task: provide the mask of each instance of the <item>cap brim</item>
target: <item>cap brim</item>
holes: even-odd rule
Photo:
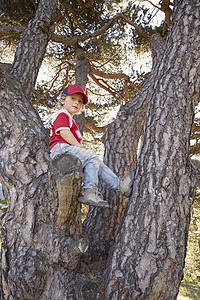
[[[83,104],[87,104],[88,102],[88,98],[86,94],[82,94],[83,98]]]
[[[72,92],[68,91],[67,95],[70,95],[76,93],[81,94],[83,97],[83,103],[85,106],[88,102],[88,98],[86,94],[79,91],[70,91]]]

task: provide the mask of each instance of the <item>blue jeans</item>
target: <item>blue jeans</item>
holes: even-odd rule
[[[119,178],[101,161],[100,161],[99,157],[90,150],[71,145],[69,145],[65,143],[58,143],[51,149],[50,156],[52,159],[57,155],[61,154],[62,153],[67,153],[76,156],[82,163],[83,168],[84,172],[84,178],[82,188],[98,188],[98,182],[99,178],[101,179],[111,187],[111,188],[116,189],[116,188],[119,184]]]

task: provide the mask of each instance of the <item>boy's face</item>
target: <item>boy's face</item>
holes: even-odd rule
[[[83,96],[80,94],[74,94],[70,95],[67,95],[65,98],[61,99],[61,102],[63,106],[63,109],[67,110],[71,115],[72,116],[80,111],[83,105]]]

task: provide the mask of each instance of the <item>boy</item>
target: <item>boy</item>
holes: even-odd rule
[[[84,171],[84,177],[81,194],[79,196],[78,201],[85,204],[97,207],[107,208],[109,206],[108,202],[103,200],[101,195],[98,191],[98,178],[101,178],[105,182],[110,185],[111,188],[118,190],[127,197],[129,197],[132,191],[132,186],[134,175],[133,171],[128,172],[121,181],[93,152],[84,148],[82,144],[82,138],[78,128],[74,120],[72,119],[73,115],[78,113],[82,108],[82,106],[87,104],[88,100],[87,96],[79,85],[70,85],[64,89],[61,95],[61,101],[62,109],[55,113],[51,122],[51,131],[49,147],[50,149],[50,155],[52,159],[57,155],[63,153],[67,153],[78,157],[82,163]]]

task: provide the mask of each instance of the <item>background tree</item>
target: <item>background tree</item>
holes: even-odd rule
[[[130,1],[123,8],[118,1],[113,1],[111,6],[108,2],[95,1],[85,6],[83,2],[71,1],[62,1],[60,7],[60,12],[57,21],[56,34],[52,38],[57,42],[52,42],[49,46],[46,56],[53,57],[58,61],[54,78],[43,95],[37,93],[33,98],[33,103],[37,104],[40,103],[40,109],[42,104],[51,108],[55,105],[55,101],[52,96],[56,97],[67,84],[75,81],[74,77],[77,64],[76,59],[76,49],[78,44],[84,49],[86,58],[90,66],[88,73],[89,83],[87,89],[91,99],[98,97],[98,101],[89,103],[85,131],[95,136],[95,131],[104,132],[104,128],[97,129],[96,127],[100,120],[104,118],[105,110],[109,111],[111,106],[115,106],[127,101],[138,89],[141,85],[142,81],[142,76],[139,80],[134,79],[135,82],[131,82],[130,77],[122,73],[122,67],[119,63],[122,59],[126,61],[126,50],[128,50],[128,45],[124,39],[126,35],[127,23],[133,27],[131,34],[135,34],[133,40],[137,49],[149,49],[149,34],[151,29],[148,24],[151,16],[146,9],[137,6]],[[17,34],[21,33],[21,28],[13,25],[25,26],[37,7],[37,2],[28,1],[25,5],[24,11],[22,12],[23,1],[21,0],[12,5],[6,2],[2,7],[2,22],[12,24],[11,26],[3,27],[1,32],[7,39],[10,34],[10,39],[17,38]],[[106,94],[98,91],[96,85],[106,90]],[[98,111],[99,117],[97,114],[93,117],[94,111]],[[77,34],[84,34],[77,39]],[[61,82],[57,79],[61,78]],[[124,13],[119,13],[120,10]]]
[[[188,151],[195,106],[198,102],[198,91],[199,87],[198,70],[194,70],[193,77],[190,70],[196,67],[197,60],[196,51],[192,46],[198,47],[198,30],[190,36],[188,34],[194,26],[194,22],[198,21],[198,16],[190,17],[200,4],[192,2],[194,6],[189,8],[186,2],[176,1],[172,27],[166,42],[166,47],[159,68],[160,75],[155,82],[147,111],[139,157],[136,169],[136,179],[134,185],[132,198],[129,202],[109,261],[105,275],[106,283],[106,299],[119,298],[137,299],[141,298],[172,299],[176,298],[181,279],[186,250],[188,227],[192,202],[194,198],[195,180],[191,165]],[[188,64],[182,68],[178,66],[184,57]],[[182,26],[187,27],[187,35],[183,34],[179,31]],[[185,44],[185,40],[190,40],[194,39],[192,44]],[[191,18],[187,25],[184,21],[185,17]],[[183,43],[186,50],[183,50]],[[178,38],[179,42],[174,41]]]

